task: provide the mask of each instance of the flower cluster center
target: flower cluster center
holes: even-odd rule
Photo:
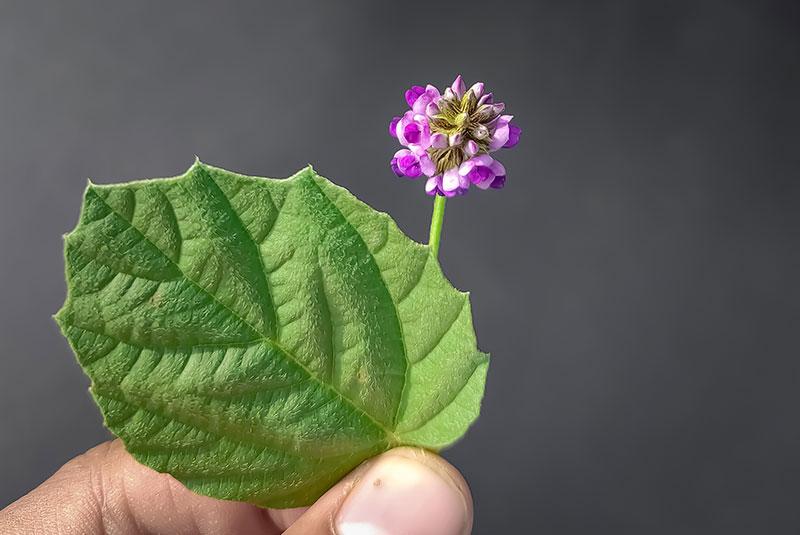
[[[443,96],[438,103],[439,113],[432,115],[429,120],[431,133],[440,133],[448,136],[449,146],[441,148],[434,147],[428,148],[428,154],[436,166],[437,172],[441,173],[450,168],[458,166],[468,158],[475,155],[489,152],[489,129],[486,125],[498,117],[501,111],[491,104],[480,102],[474,91],[470,89],[459,99],[456,94]],[[476,146],[471,155],[465,151],[466,145],[472,141]]]

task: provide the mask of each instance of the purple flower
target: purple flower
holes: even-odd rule
[[[413,108],[415,102],[421,95],[425,93],[425,88],[418,86],[413,86],[405,92],[405,98],[407,103],[410,108]]]
[[[437,175],[432,177],[431,177],[426,181],[425,190],[428,195],[438,195],[450,198],[453,197],[465,194],[467,189],[457,188],[453,190],[445,190],[442,183],[443,181],[443,175]]]
[[[428,117],[432,117],[439,114],[440,113],[440,109],[438,106],[437,102],[433,102],[428,103],[425,109],[425,113]]]
[[[442,188],[446,193],[458,191],[460,189],[467,190],[470,184],[467,178],[459,174],[459,168],[454,167],[445,171],[442,176]]]
[[[395,116],[390,123],[389,128],[389,132],[391,136],[397,138],[396,129],[397,124],[400,120],[402,118]]]
[[[463,183],[469,184],[473,184],[481,189],[487,189],[491,187],[497,189],[502,188],[505,182],[506,174],[505,168],[499,161],[495,160],[487,154],[481,154],[470,159],[462,163],[459,167],[457,173],[462,182],[459,186],[464,187]]]
[[[427,195],[444,195],[444,192],[441,188],[441,175],[437,175],[429,178],[426,182],[425,188]]]
[[[408,149],[402,149],[396,152],[390,163],[391,168],[398,177],[418,178],[422,174],[429,176],[434,174],[435,168],[427,153],[423,152],[419,154],[415,153]]]
[[[471,86],[470,90],[472,91],[476,98],[480,99],[483,95],[484,89],[485,84],[482,82],[477,82]]]
[[[500,189],[505,185],[506,171],[502,165],[488,154],[503,148],[511,148],[518,144],[522,130],[511,122],[513,115],[503,115],[506,106],[501,102],[495,102],[493,94],[480,81],[468,87],[460,75],[442,93],[432,85],[410,87],[404,95],[409,108],[403,115],[392,120],[389,127],[391,133],[405,148],[398,151],[389,163],[397,176],[416,178],[424,175],[428,177],[425,188],[428,194],[450,197],[465,194],[473,184],[481,189]]]
[[[511,148],[515,146],[519,141],[521,134],[521,128],[513,123],[509,123],[509,138],[507,142],[503,146],[503,148]]]
[[[430,127],[426,116],[420,114],[416,114],[412,111],[407,111],[400,119],[397,123],[395,128],[396,136],[401,144],[415,151],[426,150],[430,145]]]
[[[429,84],[424,88],[420,86],[412,86],[404,95],[409,106],[415,114],[425,114],[431,104],[431,111],[435,110],[434,106],[440,97],[439,89]]]
[[[495,151],[503,148],[505,144],[509,142],[510,134],[510,122],[513,116],[509,115],[501,115],[496,121],[495,127],[490,140],[489,147],[489,151]]]
[[[448,136],[442,133],[437,132],[431,135],[430,142],[432,148],[436,148],[438,149],[445,148],[449,145]]]
[[[502,189],[505,184],[506,178],[505,174],[500,176],[496,176],[495,178],[492,182],[489,187],[493,189]]]
[[[451,85],[450,88],[454,94],[456,98],[461,99],[466,91],[466,85],[459,73]]]

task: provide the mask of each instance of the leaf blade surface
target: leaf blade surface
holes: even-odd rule
[[[407,238],[388,216],[375,211],[308,168],[285,180],[246,177],[198,162],[180,177],[87,188],[78,227],[64,239],[69,296],[56,318],[92,383],[91,390],[109,427],[140,462],[173,475],[198,493],[274,507],[307,505],[364,459],[400,444],[437,450],[459,439],[478,415],[488,358],[477,350],[467,295],[452,288],[426,247]]]

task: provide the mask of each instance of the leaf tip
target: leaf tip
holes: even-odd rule
[[[307,164],[292,175],[286,178],[286,180],[300,180],[309,178],[314,179],[315,176],[319,176],[314,170],[310,164]]]
[[[316,172],[312,165],[313,164],[308,163],[306,166],[301,169],[297,174],[297,175],[309,177],[313,179],[314,177],[319,176]]]
[[[64,305],[55,313],[51,316],[53,320],[63,332],[65,322],[65,317],[67,313],[67,302],[65,301]]]
[[[194,155],[194,160],[191,165],[187,171],[187,174],[191,173],[194,170],[198,168],[202,168],[201,169],[206,167],[206,165],[202,162],[197,154]]]

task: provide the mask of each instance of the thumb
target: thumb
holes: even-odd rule
[[[366,462],[331,489],[295,521],[285,533],[291,535],[464,535],[471,533],[473,512],[471,495],[468,486],[458,471],[439,456],[424,450],[412,448],[397,448]]]

